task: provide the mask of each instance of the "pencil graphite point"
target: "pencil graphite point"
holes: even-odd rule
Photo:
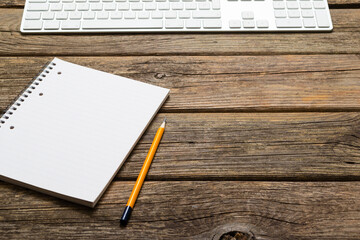
[[[160,127],[161,128],[165,128],[166,121],[166,117],[165,117]]]

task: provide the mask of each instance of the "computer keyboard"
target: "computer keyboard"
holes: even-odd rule
[[[331,31],[333,27],[328,6],[327,0],[27,0],[25,6],[21,27],[21,32],[26,33],[96,32],[195,32],[236,32],[289,31]]]

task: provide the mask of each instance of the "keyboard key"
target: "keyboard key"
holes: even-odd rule
[[[212,9],[215,10],[220,10],[221,4],[220,6],[220,1],[222,0],[212,0]]]
[[[36,3],[32,3],[28,5],[27,10],[30,11],[48,11],[49,7],[49,4]]]
[[[185,23],[186,28],[191,29],[200,29],[201,27],[201,21],[199,20],[186,20]]]
[[[63,9],[63,5],[61,4],[51,4],[50,9],[52,11],[61,11]]]
[[[134,12],[124,12],[124,18],[127,19],[135,19],[136,17],[136,13]]]
[[[181,19],[187,19],[191,18],[191,13],[188,11],[179,11],[178,13],[178,17]]]
[[[275,11],[274,12],[275,18],[286,18],[287,16],[287,14],[285,10],[277,10]]]
[[[127,20],[121,21],[123,20],[113,21],[109,20],[99,21],[94,20],[90,21],[84,21],[82,27],[84,29],[159,29],[163,28],[163,24],[162,20]]]
[[[296,2],[289,2],[289,0],[286,4],[288,9],[298,9],[299,7],[298,3]]]
[[[299,18],[300,16],[300,11],[296,10],[288,10],[288,16],[291,18]]]
[[[248,20],[254,19],[254,13],[250,11],[245,11],[241,13],[242,18],[245,20],[245,19]]]
[[[40,20],[41,16],[41,13],[37,12],[29,12],[25,15],[25,19],[28,20]]]
[[[157,11],[155,11],[151,13],[151,17],[154,19],[162,19],[163,17],[163,12]]]
[[[68,17],[68,13],[66,12],[60,12],[56,13],[56,19],[59,20],[66,20]]]
[[[279,28],[302,28],[302,24],[301,19],[297,18],[292,18],[294,19],[276,19],[276,26]]]
[[[300,2],[300,8],[303,9],[312,9],[312,4],[309,2]]]
[[[255,22],[252,20],[244,20],[243,23],[243,27],[246,28],[255,28]]]
[[[78,12],[79,11],[88,11],[90,7],[90,5],[85,3],[81,3],[77,5]]]
[[[82,13],[80,12],[71,12],[70,15],[70,19],[73,20],[80,20],[82,16]]]
[[[262,20],[257,20],[256,23],[257,27],[260,28],[269,28],[269,24],[268,20],[264,20],[266,19]]]
[[[222,26],[222,21],[220,20],[203,20],[203,27],[206,29],[220,29]]]
[[[23,25],[23,29],[28,30],[41,30],[42,28],[43,23],[42,21],[34,20],[27,20],[29,21],[25,21]]]
[[[157,7],[156,3],[145,3],[145,10],[156,10],[156,6]]]
[[[150,12],[139,12],[138,14],[138,18],[141,19],[149,19],[150,17]]]
[[[43,12],[42,15],[42,19],[45,20],[53,20],[54,19],[55,13],[53,12]]]
[[[103,4],[104,10],[109,11],[115,11],[116,9],[116,4],[114,3],[105,3],[104,6]]]
[[[170,12],[165,12],[165,18],[168,19],[176,19],[177,17],[177,12],[175,11],[170,11],[172,12],[168,11]]]
[[[202,2],[204,3],[198,3],[198,9],[201,10],[210,10],[210,3],[206,2]]]
[[[76,7],[76,4],[70,3],[62,5],[64,6],[64,11],[75,11]]]
[[[185,9],[190,10],[196,10],[197,8],[197,4],[195,3],[185,3]]]
[[[119,3],[118,6],[118,10],[120,10],[125,11],[130,9],[130,4],[128,3]]]
[[[102,20],[110,18],[109,17],[109,13],[107,12],[98,12],[97,15],[97,19],[101,19]]]
[[[229,23],[229,27],[232,28],[241,28],[241,21],[239,20],[230,20]]]
[[[310,18],[314,17],[314,13],[313,10],[302,10],[301,13],[302,17],[305,18]]]
[[[143,4],[141,3],[132,3],[131,5],[131,9],[134,11],[141,11],[143,8]]]
[[[315,9],[325,9],[326,7],[325,3],[323,2],[314,1],[313,4]]]
[[[305,18],[303,19],[304,27],[307,28],[315,28],[316,26],[316,24],[315,19],[311,18]]]
[[[180,29],[184,28],[184,21],[182,20],[166,20],[165,23],[165,28],[170,29]]]
[[[169,10],[170,8],[170,4],[168,3],[159,3],[158,5],[158,9],[161,10]]]
[[[110,14],[110,18],[113,19],[121,19],[122,17],[122,12],[113,12]]]
[[[285,2],[275,1],[273,3],[273,8],[276,9],[285,9]]]
[[[317,21],[318,27],[321,28],[329,28],[330,26],[330,21],[328,17],[327,11],[323,10],[316,10],[315,13]]]
[[[95,12],[84,12],[83,14],[83,18],[87,20],[90,20],[95,18]]]
[[[220,18],[221,16],[221,12],[219,11],[193,11],[193,18],[197,19],[206,18]]]
[[[103,5],[100,3],[93,3],[95,4],[91,4],[91,10],[94,11],[101,11],[103,9]]]
[[[176,10],[183,10],[184,6],[183,3],[177,2],[173,2],[175,3],[171,3],[171,9]],[[209,7],[208,9],[210,9]]]
[[[75,21],[69,20],[67,21],[62,21],[61,25],[61,29],[66,30],[75,30],[80,29],[80,21]]]
[[[44,29],[47,30],[58,30],[60,27],[60,21],[46,21],[44,24]]]

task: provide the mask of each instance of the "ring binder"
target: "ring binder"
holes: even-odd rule
[[[41,81],[47,76],[54,67],[56,63],[49,61],[44,65],[38,73],[27,86],[26,86],[9,106],[9,107],[4,110],[3,114],[0,118],[0,128],[3,126],[10,117],[17,109],[17,107],[15,107],[15,105],[19,107],[21,106],[21,102],[24,102],[26,97],[27,99],[31,93],[32,95],[32,90],[35,90],[37,86],[39,86]]]

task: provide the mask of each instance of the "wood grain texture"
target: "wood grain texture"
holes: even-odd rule
[[[112,183],[96,208],[92,209],[83,207],[4,183],[0,183],[0,235],[2,239],[47,239],[50,235],[52,239],[189,239],[204,240],[214,239],[218,240],[222,233],[235,230],[250,233],[258,240],[291,240],[295,239],[312,240],[330,239],[335,240],[358,239],[360,232],[360,182],[245,182],[233,181],[213,182],[199,181],[195,182],[189,181],[145,182],[132,215],[129,225],[125,228],[119,227],[119,219],[134,182],[123,182],[117,181]]]
[[[171,89],[171,96],[142,138],[95,209],[90,209],[5,183],[0,181],[0,239],[212,239],[217,240],[224,232],[237,231],[244,232],[259,240],[359,239],[360,233],[360,94],[360,0],[329,0],[334,28],[333,33],[215,34],[146,34],[24,35],[19,32],[24,0],[0,0],[0,94],[0,112],[6,108],[17,94],[21,91],[47,60],[59,55],[65,60]],[[164,115],[168,118],[167,128],[127,228],[119,227],[119,219],[157,128]]]
[[[283,56],[221,56],[147,57],[64,57],[63,59],[86,66],[153,84],[171,89],[171,94],[161,111],[165,112],[226,111],[348,111],[360,111],[360,55],[285,55]],[[30,82],[32,78],[51,57],[2,57],[0,61],[0,111],[5,109],[23,88]]]
[[[167,128],[162,141],[148,175],[148,179],[157,180],[182,179],[203,180],[209,179],[218,180],[230,179],[251,180],[349,180],[360,179],[360,128],[360,113],[265,113],[245,114],[241,113],[211,114],[160,114],[155,120],[133,151],[116,177],[120,179],[131,179],[135,180],[140,170],[157,128],[165,115],[168,120]]]
[[[349,6],[354,5],[360,4],[360,0],[328,0],[330,7],[335,6],[337,7],[343,5]],[[23,7],[25,3],[25,0],[1,0],[0,5],[0,7],[8,8],[13,7]]]
[[[173,179],[185,179],[202,180],[206,179],[275,180],[333,180],[338,179],[349,180],[360,179],[360,113],[261,113],[246,114],[242,113],[206,114],[195,113],[193,114],[160,114],[152,124],[121,169],[117,177],[121,179],[136,179],[158,126],[162,119],[166,116],[168,120],[167,128],[148,175],[148,179],[166,180]]]
[[[104,56],[109,55],[234,55],[245,54],[266,55],[299,53],[304,54],[323,54],[360,53],[360,9],[335,9],[331,10],[332,19],[334,24],[334,31],[330,33],[307,33],[306,37],[301,33],[273,33],[269,34],[261,33],[220,33],[216,34],[212,33],[176,34],[172,33],[168,34],[88,34],[28,35],[23,35],[19,32],[22,13],[22,9],[0,9],[0,56],[69,55],[84,55],[89,56],[100,55]]]

